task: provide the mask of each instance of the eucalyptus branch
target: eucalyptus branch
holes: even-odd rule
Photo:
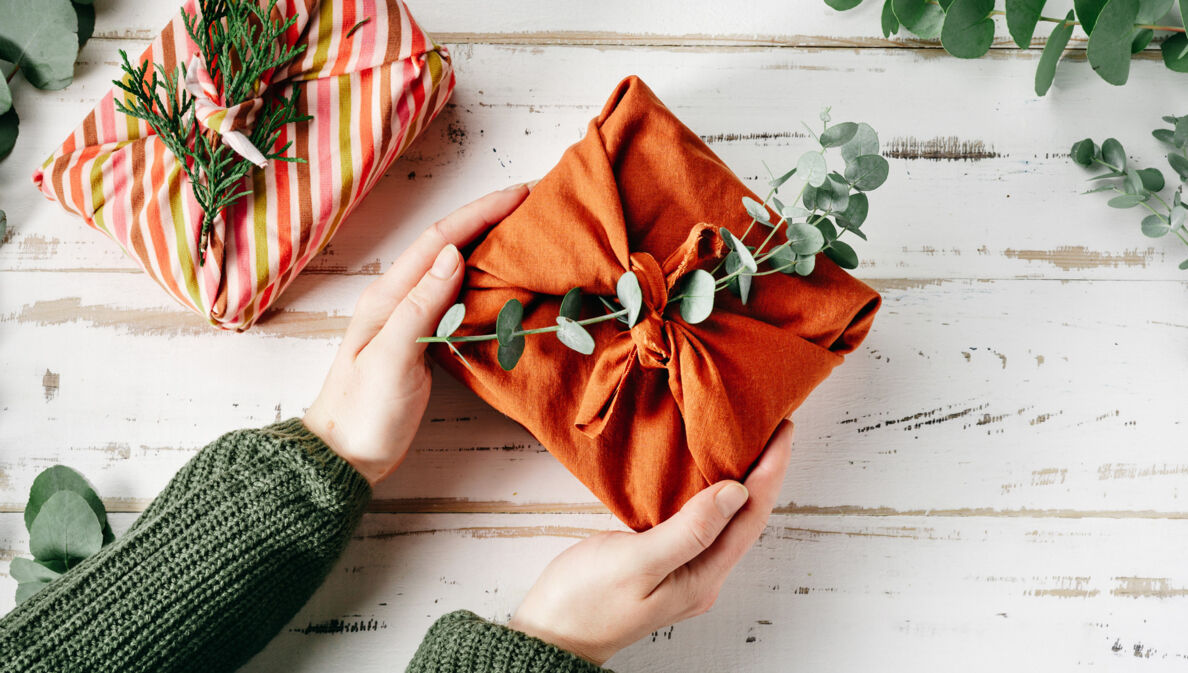
[[[1104,168],[1105,172],[1092,177],[1091,181],[1110,181],[1085,193],[1110,192],[1116,194],[1107,202],[1110,207],[1125,209],[1141,206],[1149,212],[1141,221],[1141,230],[1144,235],[1157,239],[1172,233],[1188,247],[1188,230],[1185,225],[1188,218],[1188,206],[1182,202],[1184,184],[1188,179],[1188,117],[1166,116],[1162,119],[1172,127],[1153,130],[1152,135],[1173,150],[1167,156],[1168,164],[1182,183],[1175,188],[1170,205],[1159,193],[1167,187],[1163,172],[1156,168],[1136,168],[1130,165],[1125,151],[1120,142],[1113,138],[1106,139],[1099,147],[1092,139],[1087,138],[1073,144],[1070,155],[1074,162],[1087,168],[1097,166]],[[1188,258],[1179,264],[1181,270],[1188,270]],[[1157,201],[1158,208],[1151,204]]]
[[[144,120],[175,157],[181,162],[203,214],[198,241],[199,263],[203,265],[215,217],[252,192],[241,184],[255,166],[228,146],[216,132],[203,128],[197,121],[194,97],[182,85],[187,74],[183,63],[173,73],[156,64],[132,65],[125,51],[120,51],[125,78],[114,83],[128,94],[123,101],[115,100],[117,111]],[[182,19],[187,33],[196,46],[209,74],[221,93],[223,107],[230,107],[263,95],[271,74],[305,50],[305,45],[291,46],[282,37],[296,22],[295,15],[283,21],[271,19],[278,0],[271,0],[266,7],[251,0],[198,0],[199,11],[197,17],[182,9]],[[283,156],[293,143],[275,147],[284,126],[312,118],[295,112],[299,91],[294,87],[290,96],[268,97],[247,137],[268,161],[306,162],[301,158]]]
[[[821,113],[822,133],[809,132],[820,148],[801,154],[794,169],[769,180],[769,192],[762,202],[743,196],[742,207],[752,219],[740,237],[724,227],[718,232],[728,251],[711,270],[695,269],[678,280],[660,314],[675,310],[686,323],[697,324],[708,318],[714,310],[716,292],[729,289],[746,305],[754,279],[776,273],[805,276],[813,272],[818,254],[823,253],[844,269],[857,268],[858,258],[852,247],[839,239],[848,232],[865,239],[861,229],[870,209],[867,193],[882,185],[889,175],[889,164],[879,153],[878,134],[869,125],[848,122],[832,125],[828,108]],[[461,358],[456,344],[491,341],[498,341],[497,359],[504,370],[513,370],[523,353],[526,336],[553,333],[567,347],[587,355],[593,352],[596,343],[584,326],[616,319],[630,329],[639,322],[645,309],[642,288],[635,272],[627,271],[618,278],[615,298],[596,296],[607,312],[599,316],[582,318],[583,298],[580,288],[573,288],[562,297],[555,325],[526,329],[522,326],[524,307],[516,298],[506,302],[497,316],[494,333],[454,336],[465,319],[465,304],[455,304],[444,314],[433,336],[418,338],[419,343],[445,343]],[[771,228],[759,246],[749,246],[744,242],[757,223]],[[844,173],[828,171],[826,152],[837,148],[845,165]],[[787,206],[779,198],[779,190],[794,177],[799,185],[795,198]],[[786,241],[768,249],[778,232],[784,234]],[[724,268],[726,274],[715,277]]]

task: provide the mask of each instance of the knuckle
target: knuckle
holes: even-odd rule
[[[411,289],[406,296],[403,303],[406,314],[406,318],[414,320],[425,320],[430,317],[431,311],[432,301],[425,288],[419,284]]]
[[[696,545],[698,549],[706,549],[713,543],[717,536],[716,532],[716,528],[713,523],[702,517],[694,517],[688,524],[686,530],[692,544]]]

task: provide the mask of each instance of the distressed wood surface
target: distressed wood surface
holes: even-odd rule
[[[813,0],[728,3],[416,0],[412,11],[454,54],[460,84],[450,105],[257,328],[245,335],[219,334],[180,310],[110,242],[35,193],[28,175],[109,87],[121,48],[137,54],[174,11],[171,3],[99,0],[96,36],[81,53],[75,84],[63,91],[38,93],[17,79],[14,97],[23,116],[17,150],[0,165],[0,203],[11,226],[0,253],[0,562],[29,549],[20,514],[30,481],[45,465],[66,462],[93,478],[121,532],[183,462],[219,432],[301,414],[315,393],[359,293],[427,223],[486,191],[540,176],[576,140],[619,78],[635,72],[752,186],[809,147],[800,123],[832,104],[835,117],[870,121],[881,133],[893,176],[874,196],[860,275],[884,294],[886,304],[869,339],[797,413],[797,449],[771,526],[708,615],[657,633],[610,662],[621,670],[1080,670],[1184,670],[1188,656],[1182,634],[1188,615],[1188,519],[1182,376],[1188,361],[1188,279],[1174,267],[1185,254],[1178,242],[1142,238],[1134,211],[1109,210],[1099,196],[1080,196],[1087,175],[1064,157],[1073,139],[1118,135],[1138,162],[1162,161],[1149,129],[1178,102],[1169,94],[1185,82],[1149,52],[1136,60],[1126,89],[1111,88],[1092,74],[1075,39],[1048,98],[1030,93],[1038,51],[1012,49],[1000,20],[997,50],[977,61],[957,61],[927,43],[879,34],[878,3],[840,14]],[[546,562],[576,538],[619,525],[530,435],[442,376],[409,460],[380,492],[332,579],[248,670],[399,670],[434,617],[463,606],[493,619],[506,618]],[[0,575],[0,612],[11,608],[14,582]],[[1051,0],[1045,14],[1062,15],[1071,1]]]

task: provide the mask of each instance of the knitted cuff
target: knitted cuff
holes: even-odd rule
[[[408,673],[605,673],[606,669],[601,668],[573,654],[541,640],[515,630],[485,621],[469,611],[461,610],[443,616],[431,627],[407,669]]]
[[[348,510],[357,509],[361,511],[370,498],[372,493],[370,485],[364,477],[303,424],[300,418],[291,418],[254,431],[250,430],[242,432],[256,432],[281,440],[273,444],[277,457],[290,463],[298,472],[306,477],[306,483],[323,485],[325,489],[319,489],[313,494],[326,498],[317,504],[326,505],[345,504]]]

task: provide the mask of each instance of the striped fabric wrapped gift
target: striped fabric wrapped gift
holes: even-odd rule
[[[264,95],[288,96],[298,87],[297,113],[313,119],[283,126],[277,149],[292,141],[284,156],[304,158],[305,162],[270,161],[249,173],[242,186],[249,193],[215,217],[205,251],[198,249],[203,216],[182,166],[146,123],[117,111],[113,97],[127,95],[114,87],[33,176],[41,192],[110,237],[182,305],[202,314],[216,327],[241,331],[249,328],[325,244],[392,163],[443,107],[454,86],[454,76],[448,52],[420,29],[401,0],[279,0],[273,14],[297,18],[285,35],[290,44],[305,44],[306,50],[272,75]],[[198,122],[246,157],[254,148],[235,147],[261,99],[226,108],[205,73],[179,13],[141,56],[140,63],[156,62],[170,72],[187,63],[190,92],[195,92]],[[195,0],[188,0],[183,10],[196,15]]]

